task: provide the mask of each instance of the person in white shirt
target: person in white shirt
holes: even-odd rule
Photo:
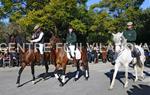
[[[38,44],[36,43],[38,43],[39,47],[38,48],[41,55],[41,62],[39,63],[44,64],[44,34],[40,26],[41,25],[36,25],[33,30],[35,31],[32,36],[32,40],[29,42],[34,43]]]

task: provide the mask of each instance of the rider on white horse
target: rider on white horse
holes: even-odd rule
[[[75,56],[75,52],[76,48],[75,45],[77,41],[76,35],[73,31],[73,28],[71,27],[69,27],[69,31],[68,29],[69,33],[67,33],[66,41],[67,45],[67,50],[69,53],[71,58],[74,58]]]
[[[128,85],[128,68],[130,63],[133,63],[134,64],[135,76],[135,80],[133,81],[137,81],[139,79],[138,76],[138,72],[139,68],[140,70],[141,75],[140,75],[143,80],[144,76],[144,72],[143,74],[144,69],[144,65],[145,59],[144,50],[141,46],[135,45],[131,46],[132,48],[129,47],[127,41],[129,42],[129,41],[131,42],[132,40],[132,42],[136,40],[136,32],[135,34],[132,30],[132,33],[128,32],[124,33],[124,35],[123,36],[123,31],[122,33],[117,32],[119,33],[113,34],[113,40],[115,44],[115,47],[117,47],[115,50],[118,54],[115,60],[115,64],[114,68],[115,70],[113,74],[113,77],[110,87],[111,90],[113,88],[116,76],[120,66],[123,65],[125,68],[125,80],[124,87],[127,87]],[[131,27],[130,25],[134,24],[130,22],[131,23],[128,23],[129,26],[128,27],[129,31],[131,31]],[[134,53],[134,49],[138,49],[136,50],[135,51],[135,55],[131,53]],[[127,37],[127,36],[131,36],[131,37]],[[122,37],[124,36],[125,34],[125,37]],[[133,35],[134,38],[132,38]],[[122,49],[121,47],[122,45]]]
[[[133,49],[132,50],[132,57],[136,58],[139,62],[140,62],[139,58],[141,54],[139,49],[135,47],[135,43],[137,36],[137,34],[133,27],[133,22],[129,22],[127,23],[128,29],[127,30],[123,32],[123,36],[126,38],[128,43],[130,43],[129,48]],[[131,45],[132,45],[132,46],[131,47]]]
[[[123,32],[123,36],[122,37],[125,37],[126,41],[127,39],[128,45],[132,50],[132,57],[136,57],[140,56],[140,53],[138,49],[136,48],[135,47],[135,42],[137,37],[137,33],[136,32],[133,28],[133,22],[128,22],[127,25],[128,30],[127,28],[127,30]],[[113,59],[113,63],[114,63],[118,55],[118,52],[120,51],[115,51],[115,53]],[[114,47],[117,48],[121,48],[121,46],[119,47]],[[119,49],[114,49],[117,50],[121,50]],[[123,40],[124,38],[121,39]],[[123,41],[122,41],[122,42],[123,42]]]

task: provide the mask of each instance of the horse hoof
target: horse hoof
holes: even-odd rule
[[[75,83],[78,79],[76,78],[74,78]]]
[[[21,87],[20,86],[19,82],[18,84],[17,82],[17,88]]]
[[[124,88],[127,88],[129,86],[124,86]]]
[[[124,85],[124,88],[127,88],[128,86],[129,85]]]
[[[85,80],[88,81],[88,77],[86,77]]]
[[[135,79],[134,82],[137,82],[138,80],[139,79]]]
[[[35,81],[32,81],[33,86],[35,83]]]
[[[16,82],[16,84],[20,84],[20,82]]]
[[[114,87],[109,87],[110,88],[107,90],[112,90],[113,88]]]

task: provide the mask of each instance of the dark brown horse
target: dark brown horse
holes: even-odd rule
[[[62,86],[66,83],[65,77],[67,76],[65,76],[66,74],[66,66],[69,60],[67,56],[67,52],[65,50],[66,47],[65,47],[64,43],[63,43],[62,42],[58,37],[53,35],[50,40],[50,42],[53,48],[51,53],[53,53],[53,55],[52,55],[55,62],[54,65],[55,63],[55,69],[54,73],[55,77],[60,81],[61,84],[59,85]],[[73,58],[73,62],[77,68],[76,74],[75,77],[75,81],[79,78],[80,66],[83,66],[84,71],[85,75],[85,77],[86,81],[89,77],[89,69],[87,55],[87,49],[85,48],[83,48],[79,51],[81,51],[81,59],[79,60],[75,60],[77,59]],[[58,71],[61,67],[62,69],[62,78],[61,80],[60,76],[58,76]],[[57,48],[56,46],[58,45],[58,42],[61,48]],[[63,44],[61,44],[59,43],[62,43]]]
[[[36,49],[32,49],[28,50],[30,49],[25,49],[24,52],[20,50],[19,54],[21,59],[20,60],[20,64],[21,66],[19,70],[16,85],[17,83],[19,88],[20,84],[20,78],[23,71],[25,67],[29,65],[30,67],[31,65],[31,69],[32,77],[33,77],[32,81],[34,84],[35,78],[36,80],[34,72],[34,67],[36,63],[40,63],[41,57],[40,53]],[[45,53],[44,56],[45,54],[44,60],[45,60],[43,64],[45,65],[46,72],[45,75],[45,77],[48,72],[48,68],[49,69],[48,65],[46,61],[47,61],[51,58],[49,58],[50,54]]]

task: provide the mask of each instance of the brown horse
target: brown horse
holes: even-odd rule
[[[50,42],[53,48],[51,53],[53,53],[53,55],[52,55],[55,62],[54,65],[55,63],[55,69],[54,74],[55,76],[60,82],[61,83],[60,86],[63,86],[66,82],[65,78],[66,76],[65,77],[66,73],[66,66],[69,60],[67,56],[67,54],[65,50],[66,47],[64,45],[60,39],[56,36],[53,35],[50,40]],[[85,48],[83,48],[79,51],[81,51],[81,58],[82,59],[78,60],[74,58],[73,57],[73,62],[77,68],[76,74],[75,77],[75,81],[78,79],[80,70],[80,66],[84,66],[83,67],[85,74],[85,79],[88,80],[89,76],[89,69],[87,55],[87,49]],[[61,67],[62,69],[62,80],[59,75],[58,77],[58,71],[60,68]],[[62,43],[63,44],[59,44],[61,47],[62,48],[57,48],[56,45],[57,47],[58,43]]]
[[[107,62],[107,49],[104,45],[101,50],[102,50],[102,62],[105,63]]]
[[[21,67],[19,70],[16,85],[17,83],[19,88],[20,84],[20,78],[23,71],[27,65],[30,65],[31,66],[31,70],[32,76],[33,77],[32,81],[34,84],[34,82],[36,78],[35,79],[34,69],[35,63],[40,63],[41,57],[40,53],[35,49],[29,49],[31,50],[27,49],[25,50],[24,51],[24,52],[20,50],[19,54],[20,52],[20,56],[21,60],[20,58],[21,65],[20,63]],[[49,60],[49,54],[45,53],[44,56],[45,54],[44,60],[45,60],[43,64],[45,65],[46,72],[45,75],[45,77],[48,72],[48,68],[49,69],[48,65],[46,61]]]

